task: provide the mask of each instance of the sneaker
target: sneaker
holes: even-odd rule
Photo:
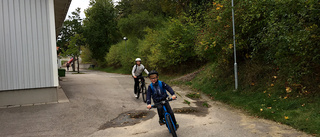
[[[179,124],[177,122],[175,126],[176,128],[177,131],[179,127]]]
[[[135,94],[134,95],[137,99],[137,94]]]
[[[165,124],[163,120],[159,120],[160,127],[161,126]]]

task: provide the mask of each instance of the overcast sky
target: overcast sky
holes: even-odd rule
[[[71,12],[76,11],[74,10],[78,7],[82,8],[81,9],[80,17],[82,18],[85,18],[84,9],[87,9],[89,6],[89,1],[91,0],[72,0],[72,1],[67,14],[66,19],[68,18],[68,15],[71,15]],[[113,2],[117,2],[122,0],[113,0]]]

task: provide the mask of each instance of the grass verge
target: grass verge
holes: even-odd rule
[[[198,92],[196,93],[190,93],[186,95],[188,97],[194,99],[200,99],[201,97],[200,93]]]
[[[111,73],[126,74],[131,74],[131,71],[127,71],[126,69],[120,68],[107,67],[105,68],[96,67],[93,69],[91,67],[91,70],[98,70],[101,71]]]
[[[240,88],[236,91],[233,90],[233,82],[232,78],[223,78],[215,77],[214,74],[215,64],[210,65],[194,79],[191,82],[191,87],[199,91],[199,90],[211,97],[212,99],[223,102],[232,106],[236,108],[241,109],[247,112],[251,115],[275,121],[280,123],[285,124],[302,131],[315,136],[320,136],[320,100],[319,95],[305,95],[300,93],[292,92],[288,93],[281,83],[275,82],[271,84],[265,80],[259,84],[244,86],[239,86]]]

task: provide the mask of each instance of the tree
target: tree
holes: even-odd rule
[[[81,22],[82,20],[80,16],[81,9],[79,8],[77,8],[72,14],[71,16],[69,15],[67,20],[65,20],[62,28],[60,31],[57,42],[57,46],[60,47],[60,50],[58,54],[60,54],[60,53],[65,56],[72,55],[69,49],[69,48],[73,48],[72,45],[70,45],[71,38],[75,36],[76,34],[80,34],[80,36],[83,32],[82,26]],[[75,71],[74,64],[72,67],[73,71]],[[73,64],[75,63],[73,59]],[[75,56],[72,57],[75,58]],[[70,46],[72,47],[69,47]],[[66,52],[67,51],[69,52]]]
[[[85,38],[89,48],[92,53],[92,58],[97,60],[100,61],[104,61],[105,59],[104,58],[106,54],[109,50],[110,46],[121,40],[121,36],[117,28],[116,13],[113,4],[111,0],[91,0],[90,2],[90,6],[89,8],[85,10],[86,19],[84,21],[84,36]]]
[[[154,16],[174,17],[180,12],[182,12],[176,9],[180,6],[179,5],[177,1],[167,0],[147,0],[149,1],[143,0],[121,0],[115,8],[117,9],[118,13],[120,18],[126,18],[130,15],[135,14],[140,14],[138,13],[147,11],[148,12]]]
[[[70,42],[69,43],[68,48],[64,53],[64,55],[70,55],[74,57],[73,62],[76,60],[77,60],[77,65],[78,63],[77,68],[78,66],[77,70],[79,74],[80,73],[79,68],[79,59],[81,46],[85,45],[85,39],[82,34],[75,34],[75,36],[73,36],[70,38]]]
[[[71,16],[69,15],[67,20],[65,20],[59,34],[57,42],[58,46],[63,49],[67,49],[67,47],[66,43],[70,41],[70,37],[74,36],[77,32],[78,34],[82,33],[81,19],[80,16],[81,9],[79,8],[77,8],[72,14]]]
[[[123,18],[118,21],[118,26],[120,30],[121,33],[125,36],[131,37],[136,37],[140,39],[142,39],[146,33],[145,30],[147,27],[152,28],[160,27],[162,26],[162,22],[166,19],[161,16],[155,16],[151,14],[146,11],[136,14],[130,15],[126,18]]]

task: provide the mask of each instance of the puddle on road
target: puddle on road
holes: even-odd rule
[[[148,120],[149,119],[155,116],[156,113],[153,111],[143,110],[139,110],[141,111],[133,111],[125,112],[121,114],[116,118],[106,123],[99,127],[99,130],[103,130],[112,127],[121,127],[133,125],[140,123],[142,121]]]

